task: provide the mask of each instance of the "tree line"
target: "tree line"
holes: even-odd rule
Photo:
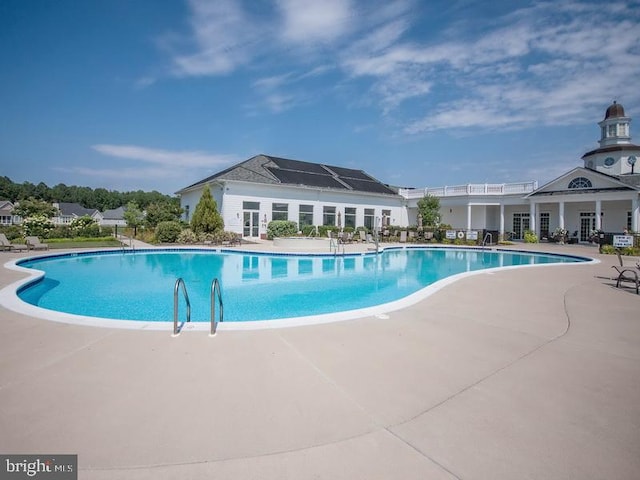
[[[68,186],[62,183],[51,187],[42,182],[35,184],[30,182],[16,183],[4,175],[0,180],[0,200],[7,200],[13,203],[30,199],[40,200],[48,203],[59,202],[77,203],[86,208],[103,211],[120,207],[133,202],[142,209],[146,209],[150,204],[172,204],[179,209],[179,198],[165,195],[157,191],[146,192],[142,190],[123,192],[101,188],[93,189],[89,187],[73,186]]]

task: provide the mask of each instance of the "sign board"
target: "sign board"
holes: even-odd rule
[[[633,236],[631,235],[614,235],[613,238],[613,246],[616,247],[633,247]]]
[[[466,238],[469,240],[477,240],[478,238],[478,231],[467,231],[466,234]]]
[[[456,237],[456,231],[454,230],[447,230],[446,233],[446,238],[452,240],[454,240]]]

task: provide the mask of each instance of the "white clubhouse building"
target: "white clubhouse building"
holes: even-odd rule
[[[594,229],[620,233],[624,230],[638,232],[640,224],[640,173],[635,173],[636,161],[640,156],[640,147],[631,143],[630,128],[631,118],[626,116],[622,105],[615,102],[606,111],[604,119],[599,123],[601,134],[598,148],[583,155],[583,164],[540,187],[536,181],[505,184],[474,184],[418,189],[396,189],[380,182],[363,171],[262,155],[258,155],[204,179],[179,191],[185,220],[189,220],[202,194],[203,188],[208,185],[224,220],[225,229],[240,234],[246,238],[258,238],[265,235],[270,220],[290,220],[303,225],[328,225],[375,228],[385,225],[406,227],[417,224],[417,201],[427,194],[439,197],[441,208],[441,222],[460,230],[484,230],[498,233],[513,232],[514,239],[522,238],[525,230],[532,230],[544,239],[557,228],[563,228],[583,243]]]

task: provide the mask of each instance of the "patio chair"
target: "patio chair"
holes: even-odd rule
[[[365,242],[367,241],[367,235],[365,231],[363,230],[359,230],[358,233],[359,231],[360,240],[358,241]]]
[[[400,237],[399,242],[402,243],[406,243],[407,239],[407,231],[404,230],[400,232]]]
[[[616,251],[617,256],[621,267],[616,266],[612,266],[617,272],[616,284],[616,288],[620,288],[620,283],[631,283],[635,284],[637,294],[640,294],[640,279],[638,274],[640,273],[640,263],[637,263],[635,269],[633,268],[625,267],[620,251]]]
[[[7,238],[5,234],[0,233],[0,249],[4,251],[16,251],[23,250],[27,249],[27,245],[23,244],[15,244],[10,242]]]
[[[49,248],[48,244],[44,243],[41,243],[39,238],[34,236],[28,236],[30,237],[26,237],[26,245],[27,245],[29,249],[40,250],[48,250]]]

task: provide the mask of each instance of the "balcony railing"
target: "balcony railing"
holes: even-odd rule
[[[408,199],[412,199],[421,198],[426,195],[430,195],[438,197],[467,196],[488,196],[514,195],[531,193],[538,188],[537,180],[530,182],[525,182],[498,184],[471,184],[431,188],[413,189],[399,189],[399,194]]]

